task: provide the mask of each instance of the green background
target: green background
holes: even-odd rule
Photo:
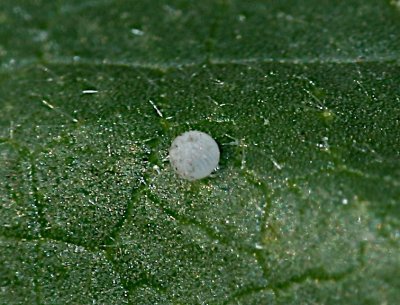
[[[0,8],[0,304],[255,304],[398,304],[400,291],[400,2],[380,0],[197,1],[47,0],[2,0]],[[210,133],[221,147],[221,166],[211,177],[191,183],[174,176],[167,159],[169,146],[176,135],[194,129]]]

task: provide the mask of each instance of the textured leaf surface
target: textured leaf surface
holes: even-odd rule
[[[87,1],[3,0],[0,15],[0,304],[383,304],[396,304],[400,297],[400,38],[400,6],[398,1],[296,1],[115,1],[107,0]],[[215,137],[221,148],[221,167],[210,178],[191,183],[176,178],[167,160],[169,145],[175,136],[190,129],[205,131]]]

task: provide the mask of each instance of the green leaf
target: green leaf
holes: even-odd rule
[[[288,1],[234,0],[205,1],[2,0],[0,18],[0,304],[332,304],[396,304],[400,296],[400,1],[357,0],[341,1],[293,0]],[[211,134],[221,147],[221,165],[210,178],[189,183],[175,176],[167,160],[169,145],[176,135],[188,130],[200,130]]]

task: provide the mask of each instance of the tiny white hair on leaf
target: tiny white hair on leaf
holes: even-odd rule
[[[172,143],[169,152],[169,159],[173,169],[178,175],[184,179],[192,181],[204,178],[208,176],[217,168],[220,157],[220,151],[217,143],[211,136],[206,133],[199,131],[188,131],[175,138]]]

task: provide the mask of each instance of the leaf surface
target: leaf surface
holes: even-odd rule
[[[398,1],[295,1],[113,1],[107,0],[87,1],[3,0],[0,17],[0,304],[355,304],[396,304],[400,296],[400,81],[399,53],[400,47],[400,6]],[[169,145],[175,137],[186,130],[200,130],[213,135],[221,149],[220,167],[210,178],[190,183],[175,176],[167,160]]]

